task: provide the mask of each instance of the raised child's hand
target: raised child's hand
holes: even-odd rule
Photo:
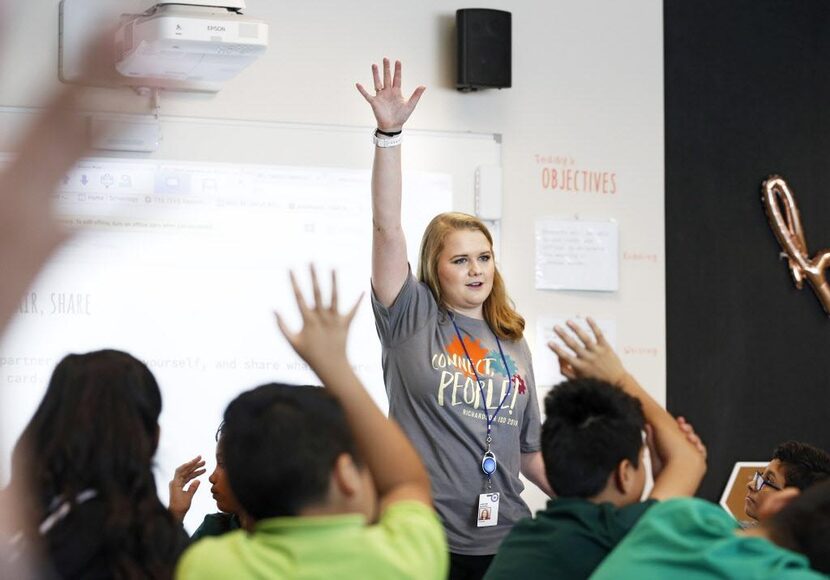
[[[332,286],[331,299],[328,306],[324,306],[315,269],[312,264],[310,269],[313,289],[313,303],[309,306],[302,295],[293,272],[290,273],[292,287],[302,316],[303,326],[301,330],[295,333],[290,331],[279,314],[275,314],[280,330],[294,349],[311,367],[319,376],[321,372],[329,369],[331,365],[342,365],[346,358],[346,346],[349,327],[356,313],[363,294],[346,314],[339,314],[336,277],[336,273],[332,270]]]
[[[554,342],[549,342],[548,346],[559,358],[562,374],[568,378],[590,378],[599,379],[614,384],[619,384],[626,375],[625,369],[616,353],[606,340],[598,325],[590,316],[587,320],[592,332],[592,336],[573,321],[567,321],[570,332],[559,326],[555,327],[554,331],[568,348]]]

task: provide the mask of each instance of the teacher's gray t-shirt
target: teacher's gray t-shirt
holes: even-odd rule
[[[435,506],[445,525],[451,552],[468,555],[487,555],[496,553],[500,543],[516,522],[531,513],[519,495],[524,487],[519,478],[521,454],[540,451],[540,416],[529,350],[525,341],[500,341],[510,373],[508,377],[495,337],[485,321],[455,314],[455,319],[470,357],[484,385],[484,397],[491,417],[513,383],[509,394],[493,425],[491,447],[499,463],[492,480],[492,491],[501,492],[497,526],[479,528],[475,525],[479,494],[485,491],[486,480],[480,466],[484,450],[487,423],[476,379],[446,309],[439,306],[429,288],[410,275],[390,308],[383,306],[374,295],[372,300],[377,329],[382,345],[382,361],[391,417],[397,421],[419,452],[430,474]]]

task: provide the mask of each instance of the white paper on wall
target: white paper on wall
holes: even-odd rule
[[[554,219],[537,219],[535,233],[536,242],[535,289],[556,290],[616,291],[619,287],[619,231],[617,221],[593,221]]]

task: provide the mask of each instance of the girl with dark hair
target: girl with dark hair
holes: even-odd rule
[[[29,489],[30,505],[26,506],[27,526],[24,535],[39,543],[53,572],[63,578],[171,578],[177,559],[189,540],[184,531],[158,499],[152,466],[159,436],[158,420],[162,405],[159,387],[147,366],[127,353],[110,349],[79,355],[67,355],[55,368],[44,398],[18,441],[13,454],[12,484]]]
[[[371,106],[377,123],[372,180],[373,237],[372,270],[372,303],[382,347],[382,361],[391,417],[399,423],[421,455],[431,477],[434,502],[447,531],[451,555],[451,579],[481,579],[503,538],[518,520],[531,514],[520,495],[524,487],[519,478],[520,472],[550,495],[539,443],[541,425],[529,349],[523,338],[525,320],[515,311],[496,263],[491,234],[477,217],[455,212],[436,215],[423,234],[417,279],[410,268],[401,220],[402,186],[401,151],[403,128],[425,89],[419,86],[408,99],[402,94],[400,61],[392,68],[385,58],[382,71],[373,65],[374,95],[358,83],[357,88]]]
[[[216,465],[208,480],[211,485],[211,493],[220,512],[206,515],[201,523],[191,537],[191,542],[207,537],[219,536],[241,528],[252,530],[252,523],[239,505],[230,487],[225,469],[223,440],[222,438],[224,422],[219,427],[215,435],[216,445]],[[170,500],[168,508],[179,523],[183,521],[192,504],[192,500],[201,482],[196,478],[205,473],[205,462],[200,455],[177,467],[169,484]]]

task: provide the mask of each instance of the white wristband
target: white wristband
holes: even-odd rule
[[[402,141],[402,133],[392,136],[378,135],[378,133],[374,131],[373,136],[373,141],[376,147],[384,148],[395,147],[400,145]]]

